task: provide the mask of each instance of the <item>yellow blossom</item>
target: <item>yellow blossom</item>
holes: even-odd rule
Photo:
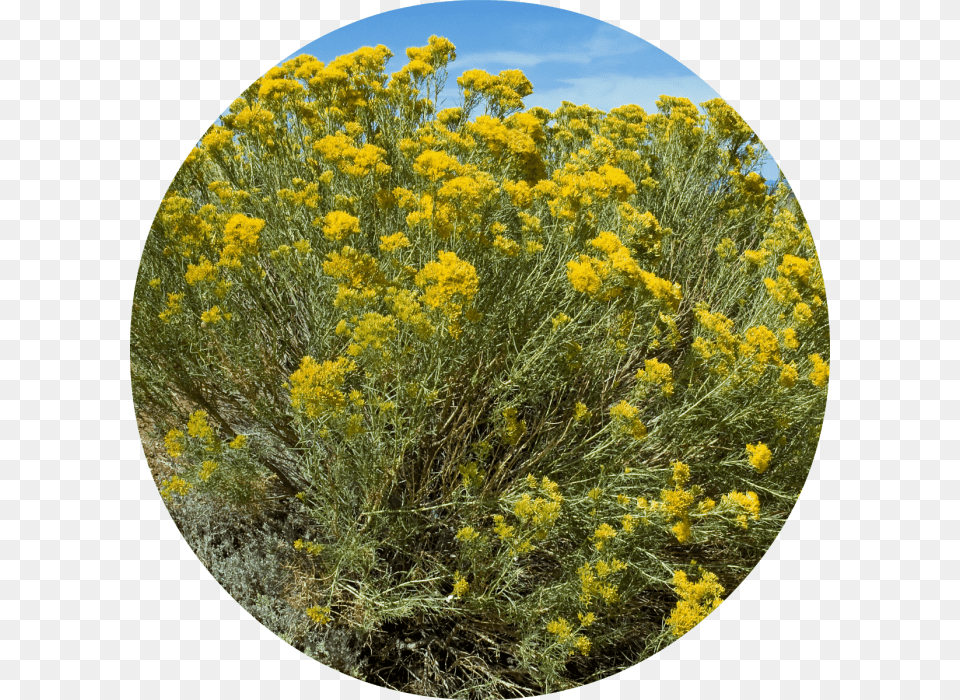
[[[255,255],[258,251],[259,234],[265,226],[265,221],[261,219],[251,218],[241,214],[235,214],[227,223],[224,229],[223,246],[218,265],[233,268],[240,267],[242,258],[249,255]]]
[[[572,320],[571,317],[566,314],[561,312],[557,314],[551,318],[551,322],[554,331],[558,330],[567,324]]]
[[[247,440],[247,436],[242,434],[238,434],[228,445],[232,449],[242,449],[246,444]]]
[[[214,461],[209,460],[203,462],[199,476],[202,481],[206,482],[218,468],[218,463]]]
[[[821,358],[819,354],[812,354],[808,358],[812,364],[812,369],[809,376],[811,382],[818,387],[825,387],[829,378],[829,365]]]
[[[174,476],[165,482],[161,490],[161,494],[164,498],[168,498],[172,493],[176,493],[183,497],[192,488],[192,484],[191,484],[179,476]]]
[[[587,422],[592,418],[592,414],[585,404],[577,402],[574,408],[574,420],[577,422]]]
[[[466,579],[462,577],[460,572],[456,570],[452,594],[455,598],[460,598],[468,592],[469,585]]]
[[[325,607],[315,606],[306,610],[306,614],[315,622],[321,625],[327,625],[331,620],[330,616],[331,610],[330,606]]]
[[[459,316],[462,309],[462,301],[471,302],[480,287],[476,271],[472,264],[457,257],[454,252],[440,251],[438,255],[439,262],[435,261],[426,264],[421,271],[417,273],[414,280],[416,284],[424,290],[423,301],[429,307],[441,310],[453,319]]]
[[[505,422],[504,433],[504,440],[509,445],[516,445],[526,432],[527,428],[526,420],[517,420],[518,412],[516,408],[511,407],[503,410],[503,417]]]
[[[546,628],[548,633],[555,635],[559,643],[564,643],[572,636],[572,629],[570,623],[565,619],[561,617],[553,621],[549,622]]]
[[[347,353],[352,356],[358,356],[367,348],[382,350],[393,338],[396,334],[396,323],[394,317],[382,315],[374,312],[364,314],[353,330],[353,343],[349,346]]]
[[[323,220],[323,233],[329,240],[340,241],[350,235],[359,234],[360,230],[359,219],[343,211],[330,211],[325,216]]]
[[[724,594],[724,589],[719,583],[716,575],[710,572],[704,572],[698,582],[690,581],[684,571],[676,571],[674,578],[674,587],[679,599],[666,622],[673,636],[677,638],[687,633],[721,604],[720,595]]]
[[[221,310],[219,306],[215,306],[201,314],[201,320],[203,323],[212,325],[218,323],[223,318],[229,318],[230,314],[222,314]]]
[[[793,318],[795,323],[798,327],[805,328],[809,327],[813,325],[813,313],[808,304],[802,302],[795,305],[793,312]]]
[[[715,251],[722,260],[728,260],[732,258],[736,255],[737,249],[733,241],[729,237],[725,237],[721,241],[715,248]]]
[[[182,301],[185,296],[183,293],[168,293],[167,308],[159,314],[159,318],[165,323],[169,323],[172,318],[182,310],[180,302]]]
[[[772,454],[769,448],[761,441],[756,444],[748,444],[746,447],[750,464],[761,474],[767,470],[771,462]]]
[[[645,426],[638,417],[639,413],[639,408],[632,406],[624,400],[619,403],[610,409],[610,414],[619,426],[621,432],[629,435],[635,439],[642,439],[647,435],[647,430]]]
[[[572,286],[579,292],[595,295],[599,293],[603,280],[609,273],[609,266],[605,263],[585,255],[581,255],[578,261],[571,261],[567,263],[567,275]]]
[[[493,246],[503,254],[508,257],[514,257],[520,253],[520,245],[514,241],[497,234],[493,242]]]
[[[198,282],[210,280],[216,278],[216,271],[214,265],[206,257],[202,257],[199,265],[189,264],[185,277],[186,282],[192,286]]]
[[[209,449],[215,439],[213,430],[207,420],[207,415],[205,411],[196,411],[189,417],[188,428],[188,433],[191,437],[195,437],[206,441]]]
[[[744,493],[733,491],[721,497],[721,508],[728,508],[737,514],[737,519],[738,525],[744,529],[747,529],[748,525],[747,521],[748,517],[755,521],[759,519],[760,509],[760,504],[759,499],[756,493],[751,491]]]
[[[391,252],[402,248],[406,248],[412,245],[410,241],[405,234],[401,232],[398,232],[393,234],[380,237],[381,243],[379,249],[385,252]]]
[[[754,266],[759,267],[763,266],[768,256],[769,256],[771,252],[762,248],[757,250],[746,250],[743,254],[743,259],[748,263]]]
[[[780,385],[786,388],[790,388],[794,386],[798,377],[798,371],[795,365],[791,364],[783,365],[778,381]]]
[[[602,550],[607,541],[616,537],[617,533],[615,529],[606,523],[602,523],[595,531],[593,537],[597,551]]]
[[[335,361],[325,361],[319,364],[311,356],[305,356],[298,370],[290,376],[291,402],[295,409],[302,410],[312,419],[328,413],[341,413],[346,405],[346,397],[340,389],[348,373],[356,369],[355,363],[341,356]]]
[[[796,349],[800,346],[796,334],[796,330],[792,327],[788,327],[782,331],[784,341],[784,346],[789,349]]]
[[[172,428],[165,437],[165,446],[168,453],[171,457],[176,458],[182,455],[184,450],[183,440],[185,436],[183,432]]]
[[[475,540],[480,536],[472,526],[465,526],[458,531],[456,538],[464,542],[470,542]]]
[[[674,390],[672,370],[670,366],[655,359],[647,359],[645,362],[645,368],[638,371],[636,377],[638,381],[655,386],[659,386],[663,395],[668,396],[672,395]]]

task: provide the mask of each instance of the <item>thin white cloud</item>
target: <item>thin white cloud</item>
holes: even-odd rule
[[[710,86],[694,75],[689,76],[662,78],[639,77],[627,75],[608,74],[579,78],[570,78],[561,80],[562,85],[549,89],[536,91],[524,101],[527,107],[540,106],[553,110],[560,106],[562,101],[584,104],[606,111],[627,104],[637,104],[648,110],[654,110],[656,100],[663,94],[688,98],[696,104],[718,96]]]
[[[639,51],[642,46],[635,37],[613,26],[604,25],[599,27],[594,33],[583,45],[583,52],[592,58],[601,56],[622,55]]]
[[[461,65],[474,65],[505,64],[512,67],[529,68],[545,63],[573,63],[587,65],[597,58],[615,55],[624,55],[638,51],[641,46],[632,36],[614,27],[600,26],[590,37],[565,51],[524,51],[506,50],[470,53],[458,57],[457,62]]]
[[[478,66],[496,64],[505,64],[512,67],[521,68],[530,68],[546,62],[561,62],[587,64],[591,61],[591,57],[581,53],[557,52],[548,53],[538,52],[506,51],[493,51],[489,52],[473,53],[458,57],[456,62],[458,66]]]

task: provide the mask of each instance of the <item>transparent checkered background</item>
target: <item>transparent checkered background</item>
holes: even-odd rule
[[[207,126],[257,76],[308,41],[371,14],[412,4],[403,0],[217,2],[24,0],[0,8],[0,616],[0,694],[4,697],[243,697],[401,698],[400,694],[356,681],[305,657],[261,626],[220,588],[181,539],[151,480],[135,426],[129,381],[128,330],[135,275],[149,224],[176,169]],[[776,544],[739,589],[703,625],[652,659],[613,678],[564,694],[567,698],[672,697],[960,697],[960,605],[958,439],[958,339],[960,42],[960,3],[803,1],[585,0],[547,3],[611,22],[659,46],[707,80],[755,128],[793,185],[816,236],[828,289],[832,328],[832,374],[826,420],[817,458],[799,504]]]

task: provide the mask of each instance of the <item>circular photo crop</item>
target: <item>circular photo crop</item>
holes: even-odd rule
[[[575,13],[524,3],[457,2],[412,7],[356,22],[313,43],[258,78],[198,140],[159,206],[143,252],[132,310],[131,363],[134,398],[146,455],[163,499],[187,542],[232,597],[280,638],[324,664],[375,685],[423,696],[484,699],[534,696],[588,684],[636,665],[689,632],[729,596],[768,550],[796,503],[813,460],[824,415],[829,371],[829,330],[824,284],[811,232],[789,185],[750,126],[691,71],[634,35]]]

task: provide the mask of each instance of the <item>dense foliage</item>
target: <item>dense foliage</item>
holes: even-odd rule
[[[287,640],[344,672],[402,691],[454,697],[510,697],[550,692],[595,680],[637,663],[695,626],[737,586],[769,547],[797,499],[813,459],[825,405],[829,349],[824,285],[810,231],[785,182],[770,187],[758,173],[767,153],[751,129],[720,99],[697,106],[682,98],[662,96],[655,114],[630,105],[604,112],[565,102],[556,112],[522,105],[533,88],[521,71],[466,71],[457,81],[459,105],[438,110],[454,46],[433,36],[425,47],[407,49],[408,64],[388,77],[386,47],[365,48],[325,64],[305,54],[271,70],[247,89],[189,155],[161,205],[143,253],[132,317],[131,353],[134,393],[146,443],[163,440],[165,454],[152,461],[163,494],[186,536],[232,594]]]

